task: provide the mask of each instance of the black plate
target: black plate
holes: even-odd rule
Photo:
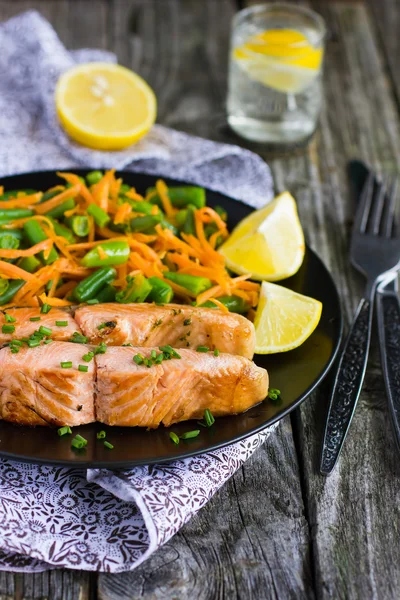
[[[270,376],[270,386],[281,390],[282,402],[278,405],[267,401],[240,415],[220,418],[211,429],[202,429],[198,438],[175,445],[170,441],[168,429],[162,428],[150,431],[140,428],[107,427],[107,439],[115,446],[112,451],[106,449],[96,438],[96,433],[104,427],[99,422],[73,429],[88,439],[88,445],[85,451],[76,452],[71,449],[69,435],[61,438],[52,429],[17,426],[0,421],[0,455],[25,461],[59,464],[71,466],[121,468],[144,464],[169,461],[212,450],[248,436],[277,421],[294,409],[313,391],[326,375],[333,361],[340,342],[342,330],[342,317],[337,289],[327,269],[315,253],[307,247],[303,265],[295,276],[280,283],[298,292],[319,299],[323,304],[322,318],[317,328],[310,338],[298,349],[277,355],[256,356],[255,361],[257,365],[267,368]],[[60,182],[53,170],[3,178],[0,182],[6,190],[28,188],[44,190]],[[213,191],[207,191],[207,201],[209,205],[221,204],[228,212],[230,228],[251,212],[252,208]],[[154,185],[155,177],[127,172],[117,174],[142,193],[150,186]],[[195,422],[185,422],[172,427],[178,435],[195,427]],[[88,171],[73,169],[76,174],[85,175]],[[174,185],[181,183],[166,179],[167,184]]]

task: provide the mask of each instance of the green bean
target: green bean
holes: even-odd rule
[[[180,209],[175,215],[175,222],[178,228],[181,229],[183,226],[185,222],[187,214],[187,209]]]
[[[5,200],[9,200],[17,197],[19,193],[23,192],[26,194],[24,195],[29,195],[33,194],[37,192],[37,190],[31,189],[21,189],[19,190],[10,190],[2,195],[0,197],[0,202]]]
[[[55,230],[56,235],[63,237],[71,244],[73,244],[77,242],[77,238],[72,231],[72,230],[67,227],[58,221],[49,217],[54,227],[54,232]]]
[[[93,171],[88,173],[86,176],[86,180],[89,185],[94,185],[98,183],[103,177],[104,173],[98,170],[97,171]]]
[[[127,287],[116,294],[116,301],[120,303],[137,303],[144,302],[151,291],[151,285],[148,280],[140,273],[134,277],[128,276],[127,279],[128,284]]]
[[[96,298],[100,303],[114,302],[115,300],[116,292],[116,288],[111,285],[108,284],[105,286],[97,293]]]
[[[142,217],[137,217],[131,220],[130,223],[131,230],[134,232],[147,232],[153,230],[155,226],[163,220],[162,215],[146,215]]]
[[[37,244],[47,239],[48,239],[44,231],[38,222],[34,220],[31,220],[24,223],[23,228],[26,236],[30,244],[33,245]],[[53,246],[48,257],[44,259],[44,252],[42,251],[39,255],[42,261],[47,265],[53,263],[58,257],[58,253]]]
[[[9,280],[9,284],[6,291],[2,294],[0,296],[0,305],[3,305],[9,303],[22,286],[25,284],[25,280],[21,280],[13,279],[14,280]]]
[[[1,278],[0,281],[0,296],[4,294],[7,290],[9,286],[9,281],[10,280]]]
[[[95,204],[91,203],[87,209],[87,213],[92,216],[93,216],[95,222],[98,227],[104,227],[109,223],[110,219],[109,215],[101,208]]]
[[[22,240],[23,234],[22,230],[20,229],[5,229],[1,230],[0,228],[0,239],[5,236],[12,236],[16,239],[20,241]]]
[[[173,207],[180,208],[186,207],[189,203],[193,205],[197,208],[203,208],[206,204],[205,188],[194,186],[187,186],[185,187],[172,187],[168,188],[168,195]],[[162,202],[157,194],[150,198],[150,202],[162,207]],[[146,195],[155,192],[155,188],[148,188],[146,191]]]
[[[150,215],[154,214],[152,212],[154,208],[154,204],[149,203],[151,202],[143,201],[138,201],[132,200],[126,197],[124,201],[129,203],[132,207],[133,210],[138,213],[142,213],[146,215]]]
[[[212,287],[212,282],[210,279],[202,277],[186,274],[181,274],[174,272],[167,272],[163,274],[165,278],[188,290],[196,296],[203,292]]]
[[[54,190],[52,191],[48,191],[44,193],[41,199],[40,203],[42,203],[46,201],[51,199],[60,193],[62,193],[58,190]]]
[[[130,248],[128,242],[124,241],[105,241],[105,242],[94,247],[81,259],[81,264],[89,268],[103,266],[120,265],[125,263],[128,261],[130,253]],[[102,258],[100,253],[102,251],[107,256]]]
[[[102,267],[81,281],[73,290],[73,297],[79,302],[84,302],[96,297],[98,293],[104,286],[112,281],[116,278],[117,274],[116,270],[111,267]]]
[[[242,314],[247,313],[251,306],[242,298],[234,295],[230,296],[227,295],[218,297],[218,301],[222,303],[231,312]],[[207,301],[200,306],[202,307],[213,308],[217,308],[216,304],[211,301]]]
[[[190,207],[190,208],[187,209],[187,212],[185,221],[183,225],[182,231],[186,234],[196,235],[195,222],[195,214],[194,209]]]
[[[65,220],[66,225],[71,228],[74,234],[75,234],[79,237],[86,237],[89,232],[89,221],[87,216],[81,215],[73,215]]]
[[[131,190],[131,186],[127,185],[129,184],[121,184],[120,189],[119,191],[122,195]]]
[[[20,208],[14,209],[1,209],[1,203],[0,205],[0,224],[4,224],[19,219],[28,217],[34,215],[33,210],[29,209]]]
[[[167,283],[158,277],[154,276],[149,278],[148,280],[152,288],[149,294],[147,300],[158,303],[170,303],[173,297],[174,293],[171,286]]]
[[[71,210],[75,208],[75,202],[73,198],[69,198],[57,206],[46,213],[46,216],[49,217],[56,219],[59,219],[63,217],[65,212],[69,210]]]
[[[223,219],[221,220],[227,221],[228,215],[227,216],[227,211],[221,206],[219,205],[217,205],[213,207],[214,211]]]
[[[26,271],[30,273],[32,273],[38,269],[41,265],[41,262],[34,256],[30,256],[28,257],[24,257],[19,260],[17,264],[17,266]]]
[[[20,244],[20,240],[12,235],[7,234],[0,236],[0,249],[18,249],[18,248]]]

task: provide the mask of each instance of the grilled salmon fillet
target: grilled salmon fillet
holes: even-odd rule
[[[58,341],[69,340],[75,331],[80,332],[78,326],[69,312],[53,307],[48,314],[42,314],[39,308],[15,308],[9,309],[4,313],[0,311],[0,346],[8,342],[12,339],[16,339],[29,338],[40,326],[44,326],[52,330],[51,338]],[[10,334],[1,333],[1,326],[4,324],[15,326],[15,331]],[[6,321],[5,314],[6,312],[10,317],[15,318],[15,322],[9,323]],[[67,326],[57,326],[55,321],[67,323]],[[32,321],[29,319],[37,319],[41,319]]]
[[[75,312],[75,319],[82,332],[91,342],[96,344],[102,341],[111,346],[121,346],[129,343],[134,346],[151,347],[169,345],[175,348],[195,348],[199,346],[206,346],[212,350],[216,348],[221,352],[253,358],[255,346],[255,332],[253,324],[243,316],[214,309],[171,304],[166,306],[159,306],[147,303],[129,304],[107,303],[78,308]]]
[[[34,348],[22,347],[18,354],[12,354],[9,347],[0,350],[0,419],[24,425],[46,425],[57,426],[64,425],[75,426],[95,421],[94,406],[94,385],[95,365],[93,360],[88,364],[88,372],[80,372],[77,367],[82,363],[82,357],[89,349],[86,345],[64,342],[55,342]],[[73,368],[62,368],[60,362],[72,360]]]
[[[203,417],[204,409],[209,408],[214,416],[223,416],[242,412],[260,402],[268,395],[268,375],[266,370],[259,367],[245,357],[220,354],[217,358],[211,353],[200,353],[187,349],[179,350],[180,359],[165,360],[160,364],[151,366],[137,365],[132,359],[137,352],[148,358],[151,352],[151,348],[125,347],[109,347],[105,354],[96,356],[97,375],[96,384],[96,419],[108,425],[137,426],[156,428],[162,423],[166,426],[184,420]]]

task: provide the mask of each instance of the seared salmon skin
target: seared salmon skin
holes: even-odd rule
[[[110,425],[156,428],[162,423],[166,426],[182,421],[195,418],[202,418],[207,407],[215,417],[240,413],[264,400],[268,392],[268,372],[244,357],[225,354],[202,353],[186,349],[178,350],[180,358],[173,358],[148,367],[144,364],[138,365],[132,358],[139,353],[146,358],[150,357],[151,349],[136,347],[109,347],[106,353],[95,357],[97,368],[96,391],[96,416],[97,420]]]
[[[51,342],[53,343],[32,348],[22,346],[17,354],[12,354],[9,347],[1,348],[0,353],[0,419],[24,425],[44,425],[57,426],[64,425],[75,426],[95,421],[94,404],[94,382],[95,368],[94,361],[88,362],[88,372],[80,372],[77,365],[82,364],[82,355],[89,351],[89,347],[79,344],[64,342]],[[61,368],[61,362],[72,361],[72,368]]]
[[[170,345],[174,348],[196,348],[200,346],[206,346],[211,350],[217,349],[222,352],[253,358],[255,346],[255,332],[253,324],[243,316],[232,313],[225,313],[218,309],[205,308],[170,304],[163,307],[148,303],[128,304],[106,303],[78,308],[75,312],[75,319],[82,332],[92,343],[97,344],[102,341],[111,346],[121,346],[128,343],[134,346],[150,347]]]
[[[0,346],[8,342],[12,339],[17,339],[28,338],[42,326],[51,329],[51,339],[59,341],[68,341],[72,336],[75,331],[80,332],[78,327],[75,321],[69,312],[54,307],[46,314],[42,314],[39,307],[33,308],[12,308],[0,313]],[[1,328],[3,324],[15,326],[15,330],[11,333],[2,333]],[[6,320],[6,313],[10,317],[16,320],[10,323]],[[56,323],[62,323],[62,325],[56,325]]]

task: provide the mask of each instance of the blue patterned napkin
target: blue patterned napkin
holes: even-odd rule
[[[132,570],[172,536],[200,509],[271,433],[271,429],[243,441],[210,453],[168,464],[138,467],[129,471],[117,472],[94,469],[84,470],[26,464],[0,459],[0,570],[37,571],[60,567],[113,572]],[[79,62],[116,60],[114,55],[96,50],[66,51],[50,25],[36,12],[28,11],[0,25],[0,176],[33,170],[62,169],[83,166],[95,168],[118,168],[176,178],[203,185],[258,207],[270,201],[273,191],[271,175],[266,164],[255,154],[236,146],[221,144],[198,138],[157,125],[135,146],[119,152],[101,152],[89,150],[71,142],[58,125],[53,101],[55,84],[61,72]]]

